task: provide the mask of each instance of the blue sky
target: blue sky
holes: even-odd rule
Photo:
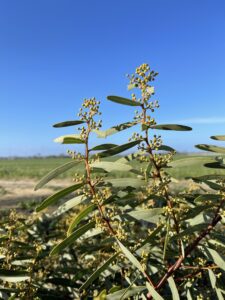
[[[225,134],[225,0],[138,0],[116,0],[112,1],[100,0],[41,0],[37,1],[23,0],[1,0],[0,5],[0,99],[1,103],[0,118],[0,156],[16,155],[53,154],[63,153],[70,147],[52,143],[55,137],[73,132],[74,128],[55,129],[50,126],[54,123],[75,118],[83,98],[96,97],[102,101],[103,120],[104,128],[130,120],[133,115],[133,108],[117,105],[106,100],[106,96],[112,94],[128,97],[126,74],[134,71],[135,67],[143,63],[149,63],[151,67],[159,73],[155,86],[156,90],[155,99],[160,100],[161,108],[154,116],[160,123],[169,122],[181,122],[193,127],[193,131],[184,133],[161,132],[166,143],[180,151],[193,151],[195,143],[208,143],[210,134]],[[127,134],[122,133],[107,140],[119,143],[127,141]],[[97,139],[93,136],[93,144],[98,143]]]

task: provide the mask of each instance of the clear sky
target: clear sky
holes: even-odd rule
[[[112,94],[128,97],[130,93],[126,90],[127,82],[125,74],[133,72],[136,66],[143,63],[149,63],[151,67],[159,73],[155,86],[156,90],[155,98],[160,101],[161,107],[155,116],[160,123],[169,122],[180,122],[193,127],[193,131],[181,133],[161,132],[167,144],[181,151],[193,151],[195,143],[208,143],[210,134],[225,134],[225,0],[219,0],[103,0],[0,0],[0,156],[16,155],[53,154],[65,153],[66,149],[70,147],[52,143],[55,137],[65,134],[73,133],[74,128],[55,129],[50,126],[54,123],[75,118],[83,98],[96,97],[102,101],[103,120],[104,128],[130,120],[133,115],[133,108],[112,103],[106,100],[106,96]],[[107,140],[119,143],[127,141],[127,134],[122,133]],[[98,143],[94,137],[93,144]]]

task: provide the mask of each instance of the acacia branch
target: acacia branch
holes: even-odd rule
[[[169,268],[167,272],[163,277],[158,283],[155,287],[156,290],[160,289],[166,282],[169,277],[179,268],[181,267],[181,265],[185,258],[187,256],[197,247],[201,240],[205,238],[212,230],[221,220],[222,218],[219,212],[225,202],[225,199],[223,199],[217,208],[214,217],[211,222],[212,223],[208,224],[207,228],[202,231],[191,244],[186,247],[185,252],[185,256],[180,256],[176,262]],[[152,296],[148,296],[148,299],[152,299]]]

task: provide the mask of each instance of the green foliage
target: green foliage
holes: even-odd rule
[[[152,115],[159,106],[152,83],[157,75],[147,64],[143,64],[129,77],[129,89],[137,89],[136,94],[132,94],[130,99],[111,95],[107,99],[119,105],[135,106],[137,110],[132,120],[101,131],[102,122],[95,119],[100,115],[99,102],[95,98],[85,99],[78,116],[80,120],[57,123],[54,127],[74,126],[79,125],[76,133],[58,138],[56,142],[71,144],[82,143],[84,150],[81,154],[70,149],[71,162],[63,165],[50,172],[35,186],[37,190],[70,168],[82,165],[82,170],[74,175],[74,184],[53,194],[37,206],[36,213],[53,205],[55,210],[48,213],[35,214],[30,218],[21,220],[15,214],[5,217],[1,224],[2,232],[0,242],[2,254],[0,269],[0,281],[4,295],[18,299],[137,299],[203,299],[222,298],[225,292],[225,263],[224,259],[225,247],[223,234],[224,226],[225,178],[223,173],[217,173],[218,167],[224,167],[224,157],[212,157],[209,162],[203,163],[202,157],[194,157],[195,162],[215,172],[193,177],[190,173],[184,190],[178,191],[171,187],[175,180],[171,176],[173,169],[190,167],[190,159],[174,160],[175,151],[172,147],[164,145],[161,136],[156,134],[157,130],[191,131],[191,127],[174,124],[158,124]],[[125,144],[119,145],[109,143],[90,147],[92,135],[103,138],[134,126],[138,129]],[[223,147],[198,144],[198,148],[209,151],[225,153]],[[132,149],[133,153],[120,158],[116,155]],[[215,140],[224,140],[222,136],[215,136]]]

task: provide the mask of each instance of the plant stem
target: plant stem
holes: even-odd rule
[[[161,169],[157,164],[154,157],[152,149],[149,143],[148,130],[149,130],[148,127],[145,131],[145,137],[144,139],[147,145],[147,152],[149,153],[151,162],[152,162],[156,172],[155,176],[159,179],[161,183],[163,183],[163,179],[161,173]],[[170,198],[170,197],[166,188],[164,186],[163,190],[167,201],[167,204],[172,213],[172,215],[175,227],[176,233],[179,234],[179,224],[174,211],[173,207],[173,203]],[[143,103],[142,107],[143,117],[143,123],[147,122],[146,121],[146,109]],[[181,242],[179,239],[179,249],[180,253],[182,253],[182,249]]]
[[[87,127],[88,125],[87,131],[87,135],[85,143],[85,164],[87,175],[86,181],[90,188],[90,193],[91,191],[92,196],[96,196],[95,186],[93,184],[91,180],[91,172],[89,162],[89,144],[88,146],[89,139],[89,135],[91,131],[89,122],[87,122]],[[103,206],[98,202],[97,201],[97,206],[102,219],[105,223],[110,233],[110,234],[114,235],[116,234],[111,224],[109,219],[105,216],[103,209]]]

